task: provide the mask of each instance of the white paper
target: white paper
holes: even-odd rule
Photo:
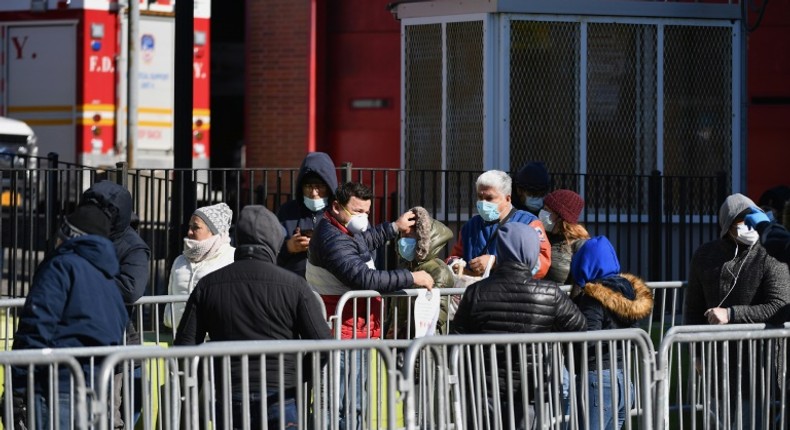
[[[434,334],[439,315],[441,296],[438,292],[432,292],[424,289],[420,289],[414,304],[414,316],[415,338],[432,335]]]

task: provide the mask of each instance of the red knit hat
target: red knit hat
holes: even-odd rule
[[[564,189],[560,189],[552,192],[545,196],[544,201],[544,206],[548,208],[566,223],[574,224],[578,222],[579,217],[584,207],[584,201],[580,195],[570,190]]]

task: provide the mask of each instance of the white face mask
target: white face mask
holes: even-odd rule
[[[555,224],[554,223],[551,219],[551,213],[545,210],[541,209],[538,216],[540,220],[543,224],[546,232],[552,232],[554,228]]]
[[[359,214],[353,216],[345,226],[352,234],[359,234],[367,230],[369,225],[369,222],[367,214]]]
[[[755,230],[751,228],[744,224],[737,224],[737,235],[735,239],[739,243],[749,246],[754,245],[759,239],[759,233]]]

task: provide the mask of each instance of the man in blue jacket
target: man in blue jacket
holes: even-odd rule
[[[64,219],[57,246],[39,266],[20,316],[13,346],[13,350],[52,348],[86,347],[119,345],[123,343],[123,334],[128,318],[122,297],[115,280],[119,272],[119,264],[110,241],[111,222],[104,212],[95,205],[82,205]],[[52,395],[50,388],[53,378],[46,367],[36,367],[32,375],[28,366],[13,367],[14,400],[19,407],[26,397],[25,390],[31,377],[35,388],[36,405],[29,413],[35,412],[39,428],[49,428],[51,418],[46,396]],[[71,421],[69,403],[71,394],[70,375],[66,368],[62,368],[57,376],[58,388],[53,404],[58,405],[60,428],[68,428]],[[83,364],[86,379],[92,374],[89,364]],[[17,415],[17,421],[26,419]]]
[[[281,206],[276,215],[286,231],[286,237],[278,255],[277,264],[303,277],[305,276],[307,253],[313,230],[328,208],[338,184],[335,166],[332,160],[326,153],[320,152],[308,153],[302,162],[297,179],[295,198]]]

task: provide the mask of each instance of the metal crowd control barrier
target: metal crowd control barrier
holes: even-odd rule
[[[364,321],[365,327],[370,328],[373,317],[363,311],[370,309],[374,301],[381,301],[381,305],[372,307],[380,309],[374,318],[382,325],[382,338],[411,339],[413,331],[413,305],[419,289],[409,289],[387,294],[381,294],[375,291],[365,290],[353,290],[346,293],[339,300],[334,314],[329,317],[330,326],[334,328],[342,324],[342,316],[346,306],[351,306],[353,316]],[[653,292],[655,301],[652,314],[641,322],[641,326],[653,340],[654,345],[658,345],[668,329],[680,324],[682,306],[680,293],[687,282],[683,281],[670,281],[666,282],[645,282]],[[449,333],[451,328],[453,312],[447,310],[452,307],[452,300],[459,300],[464,293],[464,288],[443,288],[432,290],[442,295],[442,317],[438,323],[442,328],[436,332]],[[567,293],[571,290],[571,285],[563,285],[559,287]],[[340,330],[335,330],[335,338],[341,339]]]
[[[378,364],[385,366],[386,384],[381,380],[377,391],[367,391],[365,401],[378,405],[373,410],[362,411],[363,428],[396,428],[396,397],[397,373],[393,348],[406,348],[409,343],[368,340],[318,341],[296,340],[264,342],[213,342],[202,345],[167,348],[149,347],[130,347],[112,354],[105,359],[98,374],[97,397],[92,409],[99,429],[108,430],[112,421],[107,415],[111,409],[110,390],[116,368],[139,362],[146,368],[156,368],[169,380],[163,389],[160,414],[162,420],[155,424],[146,418],[142,424],[144,429],[206,428],[211,421],[215,428],[260,428],[266,422],[270,428],[285,428],[291,405],[299,428],[326,429],[339,429],[339,388],[323,370],[326,363],[331,369],[341,352],[376,353]],[[287,364],[289,360],[296,365],[291,371]]]
[[[600,428],[612,428],[613,424],[604,425],[604,406],[616,412],[621,405],[626,412],[636,406],[631,412],[638,417],[636,423],[631,423],[631,413],[624,416],[624,428],[652,429],[652,389],[653,351],[651,342],[642,329],[623,329],[594,332],[432,336],[415,339],[406,352],[401,389],[405,394],[407,429],[483,428],[499,430],[505,428],[530,428],[530,417],[536,421],[536,428],[589,428],[590,420],[600,421]],[[634,387],[635,395],[628,389],[621,389],[607,376],[607,369],[612,376],[622,371],[623,387]],[[602,364],[604,349],[613,357],[621,357]],[[595,363],[595,367],[588,367],[588,363]]]
[[[73,355],[66,351],[39,350],[0,352],[0,363],[3,367],[2,399],[1,406],[3,429],[23,429],[18,423],[22,422],[29,428],[48,428],[61,429],[60,420],[71,423],[78,429],[87,429],[88,416],[86,383],[81,365]],[[23,387],[13,386],[12,377],[14,369],[26,371],[26,376],[22,376],[25,382]],[[64,372],[68,380],[64,387],[59,383]]]
[[[656,428],[786,429],[790,423],[788,419],[787,377],[789,325],[782,328],[771,328],[763,323],[719,326],[678,326],[669,330],[661,343],[657,356],[656,393],[657,402]]]
[[[169,304],[184,303],[188,300],[189,295],[163,295],[159,296],[144,296],[132,305],[133,310],[132,314],[135,322],[135,326],[140,334],[143,344],[169,344],[175,339],[176,327],[168,328],[162,323],[162,318],[165,312],[164,307]],[[16,328],[18,312],[23,307],[25,302],[24,297],[14,299],[0,299],[0,347],[0,351],[6,351],[11,350],[12,342]],[[169,310],[173,321],[172,305]]]

